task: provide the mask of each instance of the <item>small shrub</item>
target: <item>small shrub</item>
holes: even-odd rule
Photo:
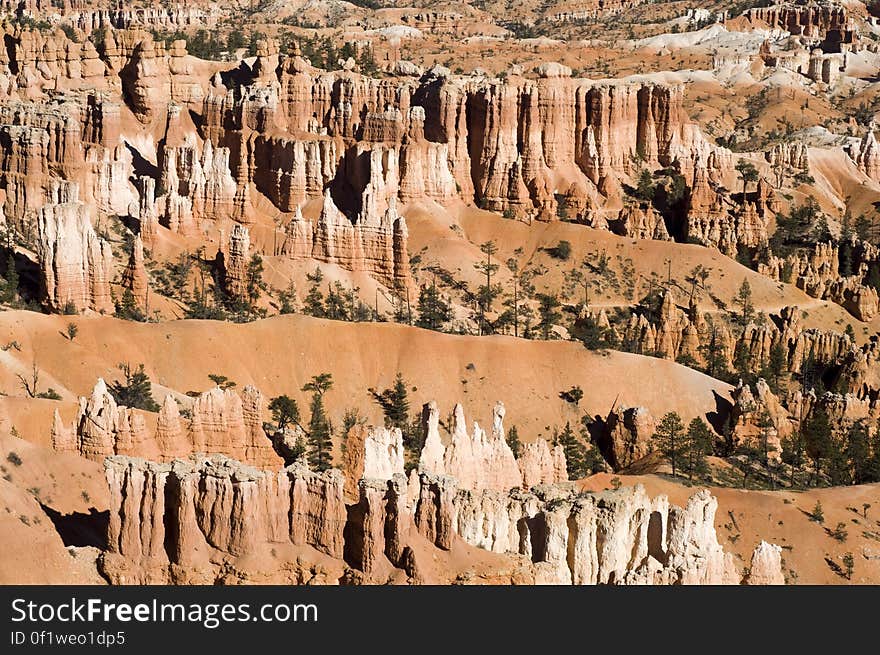
[[[842,560],[844,567],[844,574],[847,580],[851,580],[854,569],[854,558],[852,552],[848,552],[843,555]]]
[[[554,247],[548,249],[547,251],[553,258],[566,261],[571,257],[571,243],[565,240],[562,240]]]
[[[228,390],[237,386],[234,381],[230,380],[226,376],[215,374],[209,374],[208,377],[217,386],[224,390]]]
[[[559,397],[569,403],[577,405],[584,395],[582,388],[579,386],[574,386],[567,390],[559,393]]]

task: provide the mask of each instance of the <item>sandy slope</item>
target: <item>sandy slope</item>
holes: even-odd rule
[[[518,425],[526,441],[568,420],[575,422],[584,411],[605,416],[614,402],[647,406],[656,416],[675,409],[686,418],[716,410],[713,390],[725,396],[729,386],[680,365],[658,359],[617,352],[589,352],[578,343],[529,341],[502,336],[484,337],[455,336],[394,324],[356,324],[322,320],[296,315],[281,316],[246,324],[200,321],[182,321],[159,324],[138,324],[105,317],[75,317],[80,332],[72,343],[59,332],[71,318],[26,312],[0,313],[0,344],[16,339],[22,348],[4,353],[7,365],[0,369],[0,389],[11,396],[0,402],[0,425],[14,426],[22,437],[44,444],[53,408],[60,405],[64,416],[72,416],[74,406],[69,402],[15,400],[24,395],[13,372],[28,371],[35,358],[48,386],[52,386],[69,400],[88,393],[99,376],[116,379],[118,362],[144,363],[160,395],[165,388],[181,392],[209,389],[209,373],[224,374],[239,385],[254,384],[270,397],[287,392],[307,408],[307,396],[298,390],[313,374],[332,372],[335,384],[326,399],[334,420],[340,420],[345,408],[357,407],[375,422],[380,419],[379,409],[366,390],[390,386],[399,370],[410,384],[413,409],[434,398],[445,416],[456,402],[464,403],[468,418],[488,422],[492,404],[499,399],[507,402],[507,425]],[[586,391],[578,409],[558,398],[558,393],[578,384]]]
[[[720,307],[713,297],[722,301],[731,310],[735,310],[732,300],[743,281],[748,279],[757,309],[770,313],[777,312],[785,306],[796,305],[808,311],[803,321],[805,327],[843,330],[848,322],[875,332],[880,322],[864,325],[836,304],[811,298],[793,285],[780,283],[761,275],[714,250],[695,245],[648,240],[636,240],[574,224],[561,222],[528,224],[502,218],[492,213],[470,208],[462,210],[457,222],[437,222],[435,214],[414,210],[408,219],[411,229],[410,251],[415,253],[427,247],[425,262],[456,263],[452,270],[460,269],[459,277],[474,285],[484,283],[472,264],[484,258],[477,245],[493,239],[500,248],[496,259],[501,263],[514,256],[516,249],[522,248],[521,267],[544,266],[547,272],[534,280],[537,289],[558,292],[564,285],[564,275],[585,260],[595,265],[602,253],[608,256],[610,269],[617,275],[620,289],[606,282],[602,293],[591,292],[591,303],[600,306],[633,304],[623,294],[628,278],[623,266],[631,267],[635,299],[648,294],[651,284],[665,284],[670,277],[679,305],[686,306],[692,287],[688,279],[695,267],[701,266],[709,272],[705,290],[696,289],[697,303],[703,311],[719,311]],[[570,242],[572,254],[567,262],[555,259],[546,252],[563,240]],[[496,278],[505,286],[510,276],[502,265]],[[568,302],[579,302],[580,296],[576,291]],[[461,234],[449,227],[459,223]]]
[[[0,545],[3,555],[0,559],[0,584],[91,584],[104,582],[95,569],[96,548],[103,540],[109,495],[101,465],[74,455],[62,455],[0,432]],[[76,526],[71,528],[71,517],[77,517]],[[60,527],[60,533],[53,523],[53,517]]]

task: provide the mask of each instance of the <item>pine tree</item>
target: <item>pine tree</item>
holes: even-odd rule
[[[839,276],[846,277],[852,275],[853,261],[853,250],[852,237],[853,235],[851,215],[848,209],[846,209],[841,223],[840,236],[838,243]]]
[[[743,481],[742,488],[747,488],[748,479],[754,468],[763,462],[762,451],[750,442],[746,441],[738,445],[735,451],[736,458],[734,461],[735,465],[739,468],[743,475]]]
[[[734,369],[740,380],[747,385],[753,384],[756,380],[756,376],[752,369],[753,363],[747,346],[744,340],[736,343],[733,363]]]
[[[849,468],[852,473],[852,484],[863,484],[869,482],[870,472],[870,443],[867,426],[862,420],[853,424],[848,431],[845,452]]]
[[[871,445],[871,450],[872,454],[866,468],[865,476],[865,483],[873,483],[880,482],[880,432],[875,432]]]
[[[775,426],[769,414],[766,410],[762,410],[758,415],[756,421],[756,425],[760,430],[760,445],[762,460],[770,478],[772,487],[775,488],[774,466],[770,463],[775,461],[775,457],[771,457],[777,450],[776,446],[770,443],[770,439],[771,435],[775,434]]]
[[[871,240],[873,228],[871,220],[863,213],[858,216],[855,222],[855,232],[858,238],[863,241],[869,241]]]
[[[332,461],[332,430],[324,408],[323,395],[333,386],[332,377],[328,372],[313,377],[311,381],[302,387],[302,391],[312,393],[308,434],[309,453],[308,457],[310,466],[315,470],[322,471],[329,469]]]
[[[345,454],[347,446],[347,442],[349,433],[354,426],[363,424],[366,422],[366,418],[361,416],[358,409],[353,407],[346,410],[343,417],[341,436],[341,452]]]
[[[391,428],[395,427],[405,431],[409,428],[410,417],[410,405],[408,397],[407,385],[401,373],[397,372],[393,387],[384,389],[380,392],[372,388],[368,389],[373,398],[382,408],[385,419],[385,426]]]
[[[747,279],[744,279],[734,299],[735,303],[740,306],[741,312],[740,319],[743,326],[747,325],[753,319],[755,310],[754,306],[751,287]]]
[[[785,350],[780,339],[771,348],[769,359],[768,368],[772,382],[775,388],[774,391],[778,388],[780,378],[785,372],[787,364],[787,359]]]
[[[450,307],[442,298],[434,282],[429,286],[423,287],[420,291],[417,306],[417,315],[416,326],[433,330],[443,331],[446,323],[450,321],[452,317],[452,312]]]
[[[122,296],[121,300],[116,303],[115,310],[115,316],[122,319],[140,322],[144,322],[148,319],[139,306],[133,292],[129,289],[125,289]]]
[[[544,339],[549,339],[551,328],[561,320],[562,316],[559,310],[561,303],[555,294],[537,294],[539,305],[539,314],[540,320],[539,325]]]
[[[736,171],[738,172],[742,180],[743,186],[743,204],[745,204],[748,183],[759,181],[759,174],[757,169],[752,163],[745,160],[739,160],[735,166]]]
[[[577,480],[583,478],[591,473],[588,463],[589,451],[585,444],[575,434],[571,427],[570,422],[566,422],[564,429],[556,434],[554,441],[554,445],[560,445],[563,447],[566,459],[567,473],[570,480]]]
[[[477,262],[474,266],[477,270],[485,276],[486,280],[485,284],[480,286],[477,293],[480,310],[480,329],[488,328],[486,314],[492,311],[492,307],[494,300],[501,292],[501,288],[497,285],[492,285],[492,279],[499,268],[499,264],[492,261],[492,256],[498,252],[498,248],[494,241],[489,241],[480,245],[480,249],[486,256],[485,261]]]
[[[842,560],[844,567],[844,574],[847,580],[851,580],[854,570],[854,566],[855,560],[852,552],[847,552],[842,556]]]
[[[508,445],[513,453],[514,457],[518,458],[521,455],[522,445],[518,435],[518,428],[514,425],[509,430],[506,436],[506,441]]]
[[[149,377],[145,372],[143,364],[139,364],[137,368],[133,368],[129,363],[121,363],[118,367],[123,373],[124,381],[116,381],[109,386],[108,390],[113,397],[117,404],[152,412],[158,412],[160,408],[152,397],[151,382]]]
[[[655,187],[652,174],[648,169],[642,169],[638,177],[637,186],[635,192],[635,196],[639,199],[649,203],[653,201],[655,193]]]
[[[279,293],[280,306],[279,313],[283,315],[295,313],[295,308],[297,300],[297,296],[295,283],[291,281],[288,287]]]
[[[314,317],[323,318],[327,316],[323,295],[317,283],[313,283],[308,293],[303,302],[303,312]]]
[[[391,427],[396,427],[404,430],[408,427],[410,406],[406,384],[400,372],[396,376],[394,386],[389,397],[389,407],[386,416]]]
[[[801,430],[796,430],[791,436],[782,440],[782,450],[781,457],[783,462],[789,465],[790,471],[789,486],[794,487],[796,482],[796,472],[803,466],[805,450],[805,444]]]
[[[826,466],[826,471],[832,486],[848,485],[852,483],[852,474],[846,444],[832,437],[829,447]]]
[[[5,282],[0,289],[0,302],[7,303],[13,303],[17,297],[19,285],[19,278],[13,253],[10,253],[7,259],[5,278]]]
[[[653,436],[653,440],[657,449],[671,465],[673,477],[677,474],[677,470],[684,461],[684,455],[686,451],[685,434],[685,428],[679,415],[674,412],[669,412],[662,418]]]
[[[266,285],[263,281],[264,266],[262,258],[259,254],[254,253],[248,263],[246,275],[247,287],[247,295],[249,303],[249,307],[252,309],[259,299],[261,292],[266,289]]]
[[[685,466],[690,480],[694,475],[701,476],[708,472],[707,455],[712,452],[712,432],[701,418],[695,418],[689,423],[686,441],[686,449]]]
[[[704,372],[708,375],[715,378],[723,380],[728,377],[727,362],[727,353],[724,347],[717,328],[713,326],[710,333],[710,337],[708,341],[700,346],[700,352],[705,362]]]
[[[817,407],[805,424],[803,430],[804,441],[806,453],[813,461],[813,476],[814,482],[817,486],[821,472],[823,462],[830,456],[833,445],[832,438],[831,422],[825,409],[821,407]]]
[[[519,337],[521,334],[525,336],[526,331],[519,329],[522,324],[531,320],[532,316],[532,309],[523,301],[533,296],[535,289],[531,281],[534,275],[533,271],[521,268],[517,257],[507,259],[506,265],[511,274],[512,292],[503,302],[506,308],[504,320],[513,325],[514,331],[514,336]],[[521,247],[514,251],[518,258],[524,253]]]
[[[300,414],[298,406],[295,400],[286,395],[282,395],[271,399],[268,406],[278,431],[283,431],[288,425],[300,423]]]

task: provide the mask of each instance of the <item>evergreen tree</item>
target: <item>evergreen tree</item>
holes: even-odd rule
[[[790,474],[789,485],[794,488],[796,481],[796,472],[802,468],[804,462],[805,446],[803,436],[801,431],[797,430],[789,437],[782,440],[782,451],[781,455],[782,461],[790,466]]]
[[[268,406],[278,431],[283,431],[288,425],[300,423],[300,413],[297,402],[285,394],[271,399]]]
[[[7,303],[11,303],[15,301],[17,297],[19,286],[19,277],[16,266],[14,255],[10,252],[6,263],[5,282],[0,289],[0,302]]]
[[[826,467],[826,471],[832,486],[848,485],[852,483],[852,475],[846,444],[832,437],[830,441]]]
[[[562,316],[559,310],[561,303],[555,294],[537,294],[537,298],[539,302],[539,306],[538,310],[540,319],[539,326],[543,339],[549,339],[551,328],[560,321]]]
[[[341,436],[342,440],[342,446],[341,451],[345,454],[347,443],[348,435],[351,429],[357,425],[361,425],[366,422],[366,418],[361,416],[357,408],[348,408],[343,415],[342,432]]]
[[[571,331],[572,335],[580,340],[587,349],[591,350],[595,350],[607,347],[608,343],[606,337],[607,331],[599,325],[597,321],[587,314],[577,320],[573,326]]]
[[[532,281],[535,274],[533,270],[522,269],[517,258],[513,257],[507,260],[506,265],[511,274],[512,292],[505,300],[503,304],[507,308],[500,318],[502,322],[513,325],[514,331],[514,336],[518,337],[526,333],[520,326],[525,322],[529,322],[533,317],[532,309],[524,301],[532,297],[535,291]],[[514,251],[518,258],[524,253],[521,247]]]
[[[742,325],[745,326],[753,319],[755,311],[752,295],[752,291],[748,280],[744,279],[734,299],[735,303],[740,306],[741,311],[740,320]]]
[[[117,367],[122,371],[124,380],[116,381],[109,386],[108,390],[113,397],[117,404],[152,412],[158,412],[160,408],[152,397],[151,384],[150,378],[145,372],[143,364],[139,364],[137,368],[133,368],[129,363],[122,363]]]
[[[262,258],[259,254],[254,253],[248,263],[246,274],[247,290],[247,295],[249,303],[249,307],[252,309],[259,299],[261,292],[267,288],[263,280],[264,267]]]
[[[554,445],[560,445],[563,447],[566,459],[567,473],[570,480],[577,480],[583,478],[591,473],[588,460],[589,456],[589,450],[582,440],[577,437],[571,427],[570,422],[566,422],[565,426],[561,432],[557,432],[554,439]]]
[[[296,287],[292,281],[287,288],[279,293],[280,306],[279,313],[283,315],[295,313],[295,308],[297,300]]]
[[[346,291],[338,281],[332,286],[328,285],[328,292],[325,304],[325,317],[335,320],[350,320],[350,312],[349,314],[350,303]]]
[[[863,213],[858,216],[855,222],[855,232],[858,238],[863,241],[870,241],[872,236],[873,228],[872,221]]]
[[[876,431],[871,443],[871,456],[867,464],[865,472],[865,483],[872,483],[880,482],[880,431]]]
[[[139,306],[133,292],[129,289],[125,289],[122,296],[121,300],[115,304],[115,317],[127,320],[141,322],[145,322],[147,317]]]
[[[870,481],[870,465],[871,455],[868,428],[864,421],[858,421],[850,427],[847,434],[845,454],[850,472],[851,471],[853,484],[863,484]]]
[[[303,302],[303,312],[313,317],[323,318],[327,316],[324,303],[324,297],[317,283],[313,283],[308,293]]]
[[[689,423],[685,447],[686,451],[685,458],[685,468],[689,479],[693,479],[694,475],[701,476],[705,475],[708,471],[707,455],[712,452],[712,432],[701,418],[695,418]]]
[[[582,442],[588,444],[584,461],[587,471],[591,474],[602,472],[608,470],[607,464],[598,447],[592,443],[592,438],[590,430],[593,420],[590,414],[586,413],[581,416],[579,429]]]
[[[553,258],[565,261],[569,260],[572,250],[570,242],[566,240],[560,240],[555,247],[546,249],[547,251]]]
[[[813,462],[813,480],[817,486],[822,470],[822,465],[830,455],[833,445],[831,423],[825,408],[817,407],[806,421],[803,430],[804,443],[806,453]]]
[[[740,470],[743,475],[743,481],[742,488],[747,488],[748,479],[755,467],[763,462],[763,458],[762,451],[750,442],[746,441],[738,445],[734,451],[736,456],[734,463]]]
[[[492,311],[492,307],[494,300],[501,292],[500,285],[492,285],[492,279],[499,268],[498,262],[493,262],[492,257],[498,252],[498,248],[494,241],[489,241],[480,245],[480,249],[486,256],[485,261],[477,262],[474,266],[477,270],[485,276],[486,280],[485,284],[480,286],[477,293],[480,311],[480,329],[488,328],[486,314]]]
[[[506,436],[506,442],[517,459],[520,455],[522,450],[522,445],[518,435],[518,428],[514,425],[509,430]]]
[[[393,386],[380,392],[370,389],[370,393],[383,409],[386,427],[391,428],[395,427],[405,431],[409,426],[409,420],[410,404],[408,398],[407,386],[402,374],[398,372]]]
[[[774,387],[775,392],[778,388],[780,377],[784,374],[787,364],[787,359],[785,350],[780,340],[775,343],[771,348],[769,356],[768,370],[770,379]]]
[[[433,330],[443,331],[446,324],[452,319],[452,312],[450,307],[442,298],[436,286],[436,283],[432,282],[430,286],[423,287],[420,291],[417,306],[417,313],[416,326]]]
[[[745,204],[748,183],[759,181],[759,174],[757,169],[752,163],[745,160],[739,160],[735,166],[736,171],[738,172],[742,180],[743,186],[742,199],[743,197],[743,204]]]
[[[655,187],[652,174],[648,169],[642,169],[639,175],[634,195],[641,200],[650,203],[653,201],[655,193]]]
[[[408,289],[396,283],[394,291],[395,291],[394,321],[400,323],[412,324],[412,313],[411,309]]]
[[[669,412],[662,418],[654,433],[653,438],[656,448],[671,465],[673,476],[677,475],[677,471],[685,461],[686,446],[685,439],[685,428],[679,415],[674,412]]]
[[[743,342],[738,342],[735,347],[735,351],[733,365],[737,375],[742,382],[747,385],[753,384],[756,380],[756,376],[752,369],[752,362],[747,345]]]
[[[311,381],[302,387],[302,391],[312,393],[312,398],[310,406],[310,417],[308,435],[309,452],[308,457],[310,466],[315,470],[322,471],[329,469],[332,461],[332,431],[323,403],[323,395],[333,386],[332,377],[328,372],[313,377]]]
[[[727,366],[726,353],[716,327],[712,326],[710,337],[708,341],[700,346],[700,351],[705,362],[705,366],[704,370],[706,374],[712,377],[723,380],[729,377]]]
[[[368,390],[378,404],[382,407],[386,426],[390,428],[399,428],[403,434],[403,442],[409,458],[413,461],[417,461],[424,441],[423,429],[419,417],[411,418],[410,413],[410,402],[408,396],[407,383],[399,371],[393,386],[385,389],[380,392],[372,388]]]
[[[841,224],[840,234],[840,238],[838,242],[838,252],[839,272],[840,276],[846,277],[853,274],[853,247],[852,238],[853,234],[851,214],[847,208],[844,214]]]
[[[847,552],[842,556],[842,560],[844,567],[844,575],[847,580],[851,580],[853,575],[854,569],[855,560],[852,552]]]
[[[776,446],[770,443],[770,436],[775,434],[775,426],[769,414],[766,410],[762,410],[757,417],[756,424],[760,431],[760,444],[762,459],[764,465],[770,477],[772,487],[775,488],[774,467],[772,463],[775,459],[774,455],[777,449]]]

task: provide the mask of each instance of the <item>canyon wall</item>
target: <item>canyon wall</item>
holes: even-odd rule
[[[123,457],[109,457],[105,465],[111,496],[108,548],[101,561],[102,572],[116,584],[207,584],[215,582],[210,561],[217,552],[236,558],[265,556],[271,559],[268,544],[309,547],[334,559],[341,559],[343,554],[342,534],[347,515],[342,496],[343,479],[337,470],[314,474],[302,465],[293,465],[275,474],[265,473],[219,455],[163,464]],[[303,582],[306,571],[289,564],[285,572],[263,571],[263,575],[273,575],[288,582]],[[322,582],[335,582],[323,577]]]
[[[274,473],[251,468],[221,456],[199,457],[163,464],[114,455],[105,461],[111,500],[108,546],[100,561],[101,571],[114,583],[194,583],[268,580],[294,582],[334,583],[342,580],[342,560],[355,570],[346,574],[348,582],[385,581],[390,572],[401,569],[411,581],[428,581],[426,556],[449,551],[458,540],[508,557],[519,558],[536,584],[739,584],[740,575],[732,557],[719,546],[713,525],[718,502],[705,490],[693,494],[685,508],[673,507],[663,495],[651,500],[641,486],[597,494],[552,493],[546,497],[527,492],[457,490],[454,478],[422,474],[409,483],[400,473],[387,480],[360,480],[357,501],[346,508],[343,499],[343,476],[336,470],[313,474],[301,463]],[[772,583],[782,579],[778,561],[763,543],[754,554],[751,583]],[[417,495],[406,488],[417,484]]]

